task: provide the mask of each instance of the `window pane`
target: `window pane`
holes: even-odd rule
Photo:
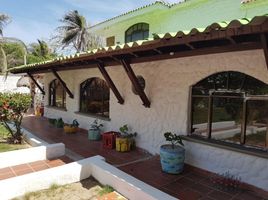
[[[216,90],[223,89],[227,89],[227,88],[228,72],[222,72],[224,73],[219,73],[214,76],[215,88]]]
[[[57,82],[56,89],[56,105],[54,106],[59,107],[64,107],[64,104],[63,99],[64,99],[63,95],[64,91],[62,86],[61,86],[59,82]]]
[[[80,111],[82,112],[95,114],[103,116],[109,116],[109,88],[104,80],[97,78],[91,78],[81,84],[81,88],[80,90],[81,94]]]
[[[236,72],[229,72],[229,79],[228,77],[229,82],[228,85],[229,89],[235,90],[240,89],[241,89],[242,85],[243,87],[243,82],[245,81],[246,75],[242,73]]]
[[[255,95],[261,95],[268,94],[268,85],[252,77],[248,76],[247,77],[244,84],[243,88],[248,94]]]
[[[211,137],[214,139],[229,141],[238,143],[240,142],[241,132],[241,125],[243,110],[243,99],[231,98],[213,98],[212,117]]]
[[[50,106],[63,107],[65,108],[66,106],[66,95],[64,90],[60,82],[56,79],[52,81],[49,86],[49,104]]]
[[[136,24],[129,28],[125,33],[125,42],[134,42],[134,41],[147,39],[149,36],[149,25],[145,23],[138,23],[140,24]]]
[[[207,135],[208,116],[208,98],[201,98],[196,97],[192,98],[192,119],[193,123],[192,128],[192,133],[197,135],[206,137]]]
[[[246,136],[246,144],[249,145],[259,147],[267,147],[267,140],[266,136],[267,136],[268,116],[268,101],[262,101],[258,100],[260,101],[248,101],[247,119]]]
[[[143,32],[136,32],[132,34],[132,41],[143,40],[144,39],[143,36]]]
[[[209,77],[199,82],[194,86],[193,87],[192,94],[195,95],[209,95],[209,91],[212,89],[215,89],[214,80],[214,78],[213,77]]]

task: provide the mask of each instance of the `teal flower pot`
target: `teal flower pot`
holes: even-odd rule
[[[100,130],[96,129],[89,129],[88,132],[88,139],[91,140],[97,141],[101,139],[101,137]]]
[[[174,150],[171,145],[162,145],[160,148],[160,158],[161,162],[162,170],[163,171],[170,174],[178,174],[182,172],[183,171],[185,155],[185,150],[183,147],[176,145],[175,146]]]

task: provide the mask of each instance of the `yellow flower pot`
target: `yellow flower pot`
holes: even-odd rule
[[[134,149],[135,145],[135,140],[132,138],[123,138],[117,137],[116,140],[116,151],[123,152],[127,152],[133,149]]]
[[[72,134],[77,132],[78,131],[78,127],[73,127],[69,125],[64,125],[64,132],[68,134]]]

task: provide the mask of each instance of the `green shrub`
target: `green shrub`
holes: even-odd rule
[[[21,125],[23,117],[23,114],[26,113],[31,104],[31,99],[30,95],[17,93],[0,93],[0,123],[2,123],[9,132],[12,144],[13,143],[20,143],[22,142],[22,138]],[[14,124],[14,126],[15,130],[13,131],[8,123],[10,123]]]

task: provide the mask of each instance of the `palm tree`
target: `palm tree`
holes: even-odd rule
[[[80,52],[88,50],[88,49],[94,47],[92,46],[97,47],[101,45],[101,40],[97,37],[93,35],[89,32],[89,27],[84,16],[80,15],[76,9],[65,14],[61,20],[60,21],[65,24],[64,25],[57,28],[58,34],[57,38],[61,44],[62,48],[63,49],[68,46],[72,45],[75,48],[76,52]]]
[[[10,43],[16,43],[18,44],[23,48],[24,52],[24,65],[28,64],[27,63],[27,59],[28,49],[25,43],[21,40],[17,38],[13,37],[0,37],[0,44],[3,43],[1,44]]]
[[[0,68],[2,72],[7,70],[7,63],[6,54],[3,48],[0,45],[0,59],[2,56],[2,60],[1,58],[2,62],[0,64]],[[3,29],[4,25],[5,25],[9,22],[9,18],[10,19],[8,15],[2,14],[0,12],[0,36],[4,35],[3,34]]]
[[[8,15],[4,14],[1,14],[0,12],[0,34],[2,37],[3,33],[3,27],[9,22],[10,18]]]

